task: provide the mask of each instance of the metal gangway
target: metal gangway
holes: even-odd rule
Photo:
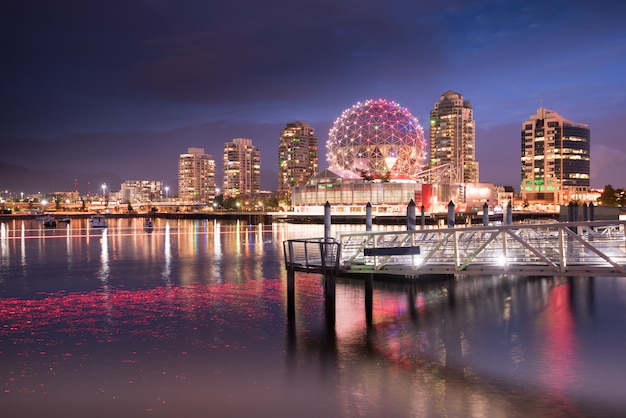
[[[534,275],[556,274],[569,276],[594,275],[626,276],[626,244],[625,221],[584,221],[586,222],[545,223],[460,227],[382,232],[355,232],[337,233],[341,256],[339,267],[340,273],[380,273],[393,275],[414,276],[429,274],[446,274],[471,273],[500,274],[504,273]]]

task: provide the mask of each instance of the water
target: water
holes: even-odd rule
[[[154,231],[144,231],[141,219],[113,219],[106,230],[88,229],[86,220],[76,220],[55,229],[42,229],[36,221],[7,220],[0,225],[0,408],[3,417],[37,417],[48,415],[71,417],[140,416],[299,417],[413,417],[618,416],[626,414],[626,365],[623,358],[626,347],[626,278],[470,277],[412,283],[375,281],[371,311],[367,312],[365,288],[361,280],[341,279],[336,284],[335,316],[327,310],[322,276],[300,273],[296,274],[295,321],[287,321],[286,273],[283,265],[282,240],[323,236],[323,225],[253,225],[207,221],[157,219]],[[338,225],[337,230],[360,230],[363,226]]]

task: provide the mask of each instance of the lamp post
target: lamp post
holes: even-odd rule
[[[106,183],[102,185],[102,204],[104,205],[106,201],[106,190],[107,186]]]
[[[169,186],[166,186],[165,189],[166,195],[166,199],[167,201],[168,197]]]

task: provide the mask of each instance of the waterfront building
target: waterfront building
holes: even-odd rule
[[[330,203],[335,213],[364,213],[367,203],[371,204],[374,213],[403,213],[411,200],[428,212],[446,211],[451,200],[458,211],[481,209],[485,202],[492,206],[497,203],[492,185],[466,181],[458,181],[459,176],[452,173],[450,160],[423,171],[426,154],[426,141],[418,121],[408,110],[394,102],[383,99],[377,99],[358,103],[344,111],[331,128],[327,145],[327,157],[330,167],[310,179],[306,185],[297,185],[292,188],[292,206],[295,212],[314,213],[322,211],[325,203]],[[442,96],[443,104],[436,125],[442,127],[457,123],[462,132],[471,132],[471,138],[466,138],[465,148],[473,163],[467,162],[465,171],[475,173],[465,177],[471,179],[477,178],[478,165],[473,159],[473,120],[469,103],[456,93],[449,92]],[[452,106],[461,106],[456,110],[458,118],[446,114],[448,103]]]
[[[211,155],[205,153],[203,148],[188,148],[187,153],[180,155],[178,163],[178,198],[182,203],[201,204],[211,204],[215,197],[215,162]]]
[[[229,142],[225,143],[223,155],[223,190],[224,196],[236,197],[242,195],[254,195],[260,193],[261,173],[260,152],[258,148],[252,145],[252,139],[236,138]]]
[[[126,180],[121,184],[120,193],[120,203],[142,203],[162,200],[163,196],[163,182],[154,180]]]
[[[440,101],[434,104],[434,108],[430,113],[430,150],[429,167],[433,168],[450,164],[452,168],[453,182],[464,183],[477,183],[479,179],[479,165],[475,157],[476,148],[475,127],[473,116],[473,110],[469,100],[464,100],[462,95],[453,91],[447,91],[441,95]]]
[[[420,183],[411,179],[384,181],[378,180],[366,181],[358,174],[348,170],[331,167],[322,171],[312,178],[306,185],[293,187],[291,202],[294,212],[306,214],[321,214],[326,201],[330,204],[333,214],[365,214],[367,202],[372,204],[372,213],[382,215],[396,215],[405,213],[407,204],[412,200],[419,208],[423,205],[426,212],[445,212],[452,196],[463,195],[463,201],[454,201],[456,211],[481,210],[485,202],[491,206],[499,203],[492,184],[476,183],[455,184],[443,183]]]
[[[280,136],[278,152],[278,187],[279,195],[287,197],[291,196],[291,188],[295,186],[301,186],[306,184],[318,171],[318,140],[315,136],[314,129],[308,123],[299,121],[287,123]]]
[[[327,143],[327,160],[330,167],[352,171],[360,175],[365,179],[415,179],[424,165],[426,144],[419,121],[405,108],[394,102],[383,99],[361,101],[346,110],[335,121],[329,133],[329,139]]]
[[[567,204],[572,200],[584,200],[589,195],[590,179],[590,130],[586,124],[569,121],[554,111],[541,107],[535,115],[531,115],[527,121],[523,122],[521,133],[521,197],[525,204],[537,204],[560,205]]]

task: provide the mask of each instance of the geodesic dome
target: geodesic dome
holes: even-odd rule
[[[377,99],[359,103],[344,111],[331,128],[327,145],[327,160],[330,166],[377,178],[385,177],[394,178],[413,178],[422,169],[426,154],[426,143],[422,128],[416,118],[405,108],[392,101]]]

